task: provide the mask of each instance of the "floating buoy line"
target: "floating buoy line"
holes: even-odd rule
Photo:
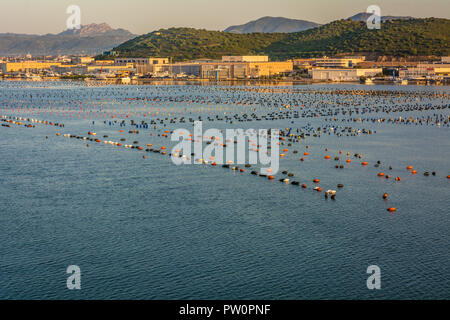
[[[57,88],[49,92],[36,90],[29,92],[21,90],[24,86],[19,83],[10,85],[16,90],[0,97],[1,124],[3,128],[37,128],[43,126],[65,128],[64,122],[73,120],[88,121],[92,123],[91,130],[82,135],[65,132],[55,132],[55,136],[85,142],[87,147],[106,145],[120,149],[127,149],[142,153],[142,159],[147,159],[150,154],[191,159],[205,167],[219,167],[216,159],[197,159],[194,154],[183,154],[178,150],[173,154],[167,151],[168,145],[152,143],[139,144],[137,137],[141,134],[159,139],[170,139],[172,132],[171,127],[202,121],[207,124],[217,122],[229,125],[252,122],[289,123],[288,127],[280,129],[280,162],[296,157],[299,166],[318,156],[328,165],[337,169],[358,168],[373,173],[369,167],[374,166],[380,181],[390,181],[396,184],[407,182],[408,178],[420,174],[431,179],[439,174],[431,170],[421,171],[408,164],[405,173],[392,174],[393,168],[379,161],[364,160],[360,153],[339,151],[334,153],[327,147],[320,151],[302,143],[312,140],[316,141],[325,136],[332,136],[337,138],[370,136],[377,133],[375,127],[394,126],[428,126],[440,130],[450,127],[449,96],[446,92],[422,92],[387,90],[275,88],[255,87],[189,86],[141,87],[131,90],[119,86],[109,87],[84,87],[75,94]],[[263,174],[249,164],[241,165],[227,163],[220,166],[238,175],[260,176],[269,181],[275,181],[320,193],[326,198],[335,200],[344,185],[340,183],[330,188],[324,188],[323,177],[317,177],[312,180],[300,177],[289,170],[280,170],[278,174]],[[118,129],[120,134],[128,134],[136,137],[131,144],[126,138],[113,139],[96,132],[100,124],[111,130]],[[192,137],[191,141],[200,139],[207,144],[221,144],[224,148],[233,146],[237,141],[221,141],[216,137]],[[396,196],[381,192],[384,201],[391,202]],[[250,152],[259,152],[260,146],[252,141]],[[324,120],[319,126],[311,122],[316,119]],[[388,207],[388,212],[396,212],[396,207]],[[39,120],[43,118],[54,120]]]

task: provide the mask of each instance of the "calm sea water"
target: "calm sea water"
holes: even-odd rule
[[[267,113],[269,100],[281,103],[270,110],[277,110],[290,98],[310,106],[320,100],[334,108],[335,99],[353,99],[349,96],[328,95],[327,90],[380,90],[414,92],[424,98],[414,98],[420,104],[448,105],[449,101],[431,97],[430,93],[450,94],[449,87],[321,85],[286,88],[267,87],[203,86],[88,87],[80,84],[0,82],[0,115],[27,117],[64,123],[64,128],[37,124],[35,129],[15,125],[0,128],[0,299],[415,299],[450,299],[450,202],[450,130],[448,126],[378,123],[337,123],[343,126],[375,130],[373,135],[345,136],[322,134],[320,138],[309,137],[290,147],[274,182],[245,173],[237,173],[223,168],[197,165],[175,166],[168,156],[89,142],[55,136],[56,132],[87,136],[87,131],[95,131],[100,139],[139,141],[139,145],[172,146],[170,139],[156,136],[166,130],[181,128],[192,130],[192,123],[168,123],[173,116],[203,117],[205,128],[297,128],[310,124],[312,129],[327,124],[323,117],[244,122],[206,121],[208,116],[254,112],[236,101],[253,101],[256,115]],[[363,168],[356,158],[343,169],[335,169],[333,158],[340,151],[362,154],[369,165]],[[67,290],[67,265],[80,265],[82,276],[82,290]],[[169,118],[155,130],[139,128],[139,135],[131,133],[130,119],[149,121],[158,117]],[[382,290],[367,290],[368,265],[379,265],[382,276]],[[320,178],[323,189],[335,189],[338,183],[344,184],[335,201],[325,199],[323,194],[311,190],[313,178]],[[407,111],[395,114],[373,113],[366,117],[450,114],[450,109],[423,111]],[[282,169],[294,173],[297,180],[308,185],[308,190],[278,182]],[[125,127],[109,124],[111,113],[131,114]],[[376,177],[380,170],[403,178],[401,183]],[[377,97],[369,95],[347,103],[377,104]],[[299,162],[306,145],[310,146],[308,160]],[[403,105],[402,99],[394,95],[390,105]],[[420,172],[414,176],[405,170],[411,164]],[[391,205],[398,209],[393,215],[385,210]],[[390,194],[387,203],[380,198],[385,191]],[[423,176],[424,171],[436,171],[436,176]],[[129,100],[137,97],[150,97],[157,100]],[[190,102],[169,101],[182,96]],[[254,92],[274,88],[281,92]],[[378,159],[382,164],[379,169],[372,166]],[[331,160],[323,160],[325,154],[333,155]],[[212,100],[211,105],[200,101]]]

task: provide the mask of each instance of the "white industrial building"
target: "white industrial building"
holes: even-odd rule
[[[222,56],[222,62],[267,62],[269,61],[269,57],[267,56]]]
[[[163,64],[168,64],[169,62],[169,58],[160,58],[149,57],[145,58],[116,58],[115,60],[115,64],[123,64],[132,63],[136,65]]]
[[[355,66],[359,63],[365,61],[365,57],[363,56],[354,56],[356,57],[336,58],[330,58],[326,57],[318,59],[316,59],[314,64],[318,67],[333,68],[350,68]]]
[[[327,69],[312,69],[308,71],[313,80],[322,81],[359,81],[362,76],[367,77],[373,77],[378,74],[382,73],[382,68],[360,69],[344,69],[331,68]]]

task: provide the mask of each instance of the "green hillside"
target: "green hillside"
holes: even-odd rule
[[[181,61],[205,58],[217,59],[224,55],[268,54],[272,60],[280,60],[299,57],[310,57],[343,53],[364,53],[371,52],[383,55],[403,56],[426,55],[450,55],[450,20],[446,19],[427,18],[427,19],[396,20],[384,22],[380,30],[369,30],[364,22],[345,20],[336,21],[316,28],[294,33],[261,33],[239,34],[216,31],[211,31],[188,28],[173,28],[161,30],[137,37],[122,44],[114,49],[123,57],[142,57],[146,56],[165,57],[172,57],[173,61]]]
[[[242,34],[227,33],[218,31],[211,31],[188,28],[170,28],[143,35],[126,42],[114,49],[120,52],[120,56],[131,56],[142,57],[147,56],[168,57],[172,57],[174,61],[179,61],[203,58],[219,58],[223,55],[234,54],[234,55],[255,54],[265,53],[263,49],[274,43],[283,39],[286,34],[266,34],[262,33]]]
[[[383,22],[380,30],[371,30],[367,28],[366,23],[347,20],[336,21],[315,29],[308,30],[301,32],[288,34],[288,37],[265,48],[264,51],[275,57],[283,59],[298,56],[307,57],[327,54],[371,52],[382,55],[403,56],[450,55],[450,20],[429,18],[429,19],[395,20]]]

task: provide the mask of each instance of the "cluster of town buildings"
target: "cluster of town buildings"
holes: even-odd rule
[[[434,79],[439,80],[448,79],[450,72],[450,57],[442,57],[440,61],[427,62],[423,61],[366,61],[365,56],[329,57],[306,59],[295,59],[278,62],[269,60],[268,56],[223,56],[221,60],[204,59],[185,62],[172,63],[170,58],[150,57],[113,57],[109,59],[97,60],[93,57],[75,56],[46,57],[42,59],[34,59],[29,55],[23,58],[0,58],[0,72],[3,77],[28,77],[33,79],[46,78],[82,77],[90,79],[119,79],[126,84],[134,79],[162,78],[230,80],[249,79],[270,79],[283,77],[291,79],[308,79],[312,81],[372,81],[372,79],[383,79],[390,78],[404,80]]]
[[[57,59],[49,61],[23,59],[19,61],[13,60],[0,62],[2,74],[16,76],[21,73],[44,74],[58,76],[90,76],[98,78],[107,77],[125,76],[167,78],[192,78],[215,79],[221,80],[226,79],[243,79],[267,77],[293,72],[293,61],[275,62],[269,62],[268,56],[225,56],[220,60],[198,60],[180,63],[171,63],[169,58],[157,58],[153,57],[141,58],[116,58],[109,60],[96,60],[92,57],[74,57],[68,61]]]
[[[312,79],[318,81],[356,81],[360,80],[371,81],[376,80],[411,81],[448,80],[450,75],[450,57],[441,57],[440,61],[410,61],[407,59],[384,61],[366,61],[365,56],[354,56],[352,57],[346,57],[330,58],[326,57],[319,59],[297,59],[293,60],[294,66],[298,68],[307,70]]]

